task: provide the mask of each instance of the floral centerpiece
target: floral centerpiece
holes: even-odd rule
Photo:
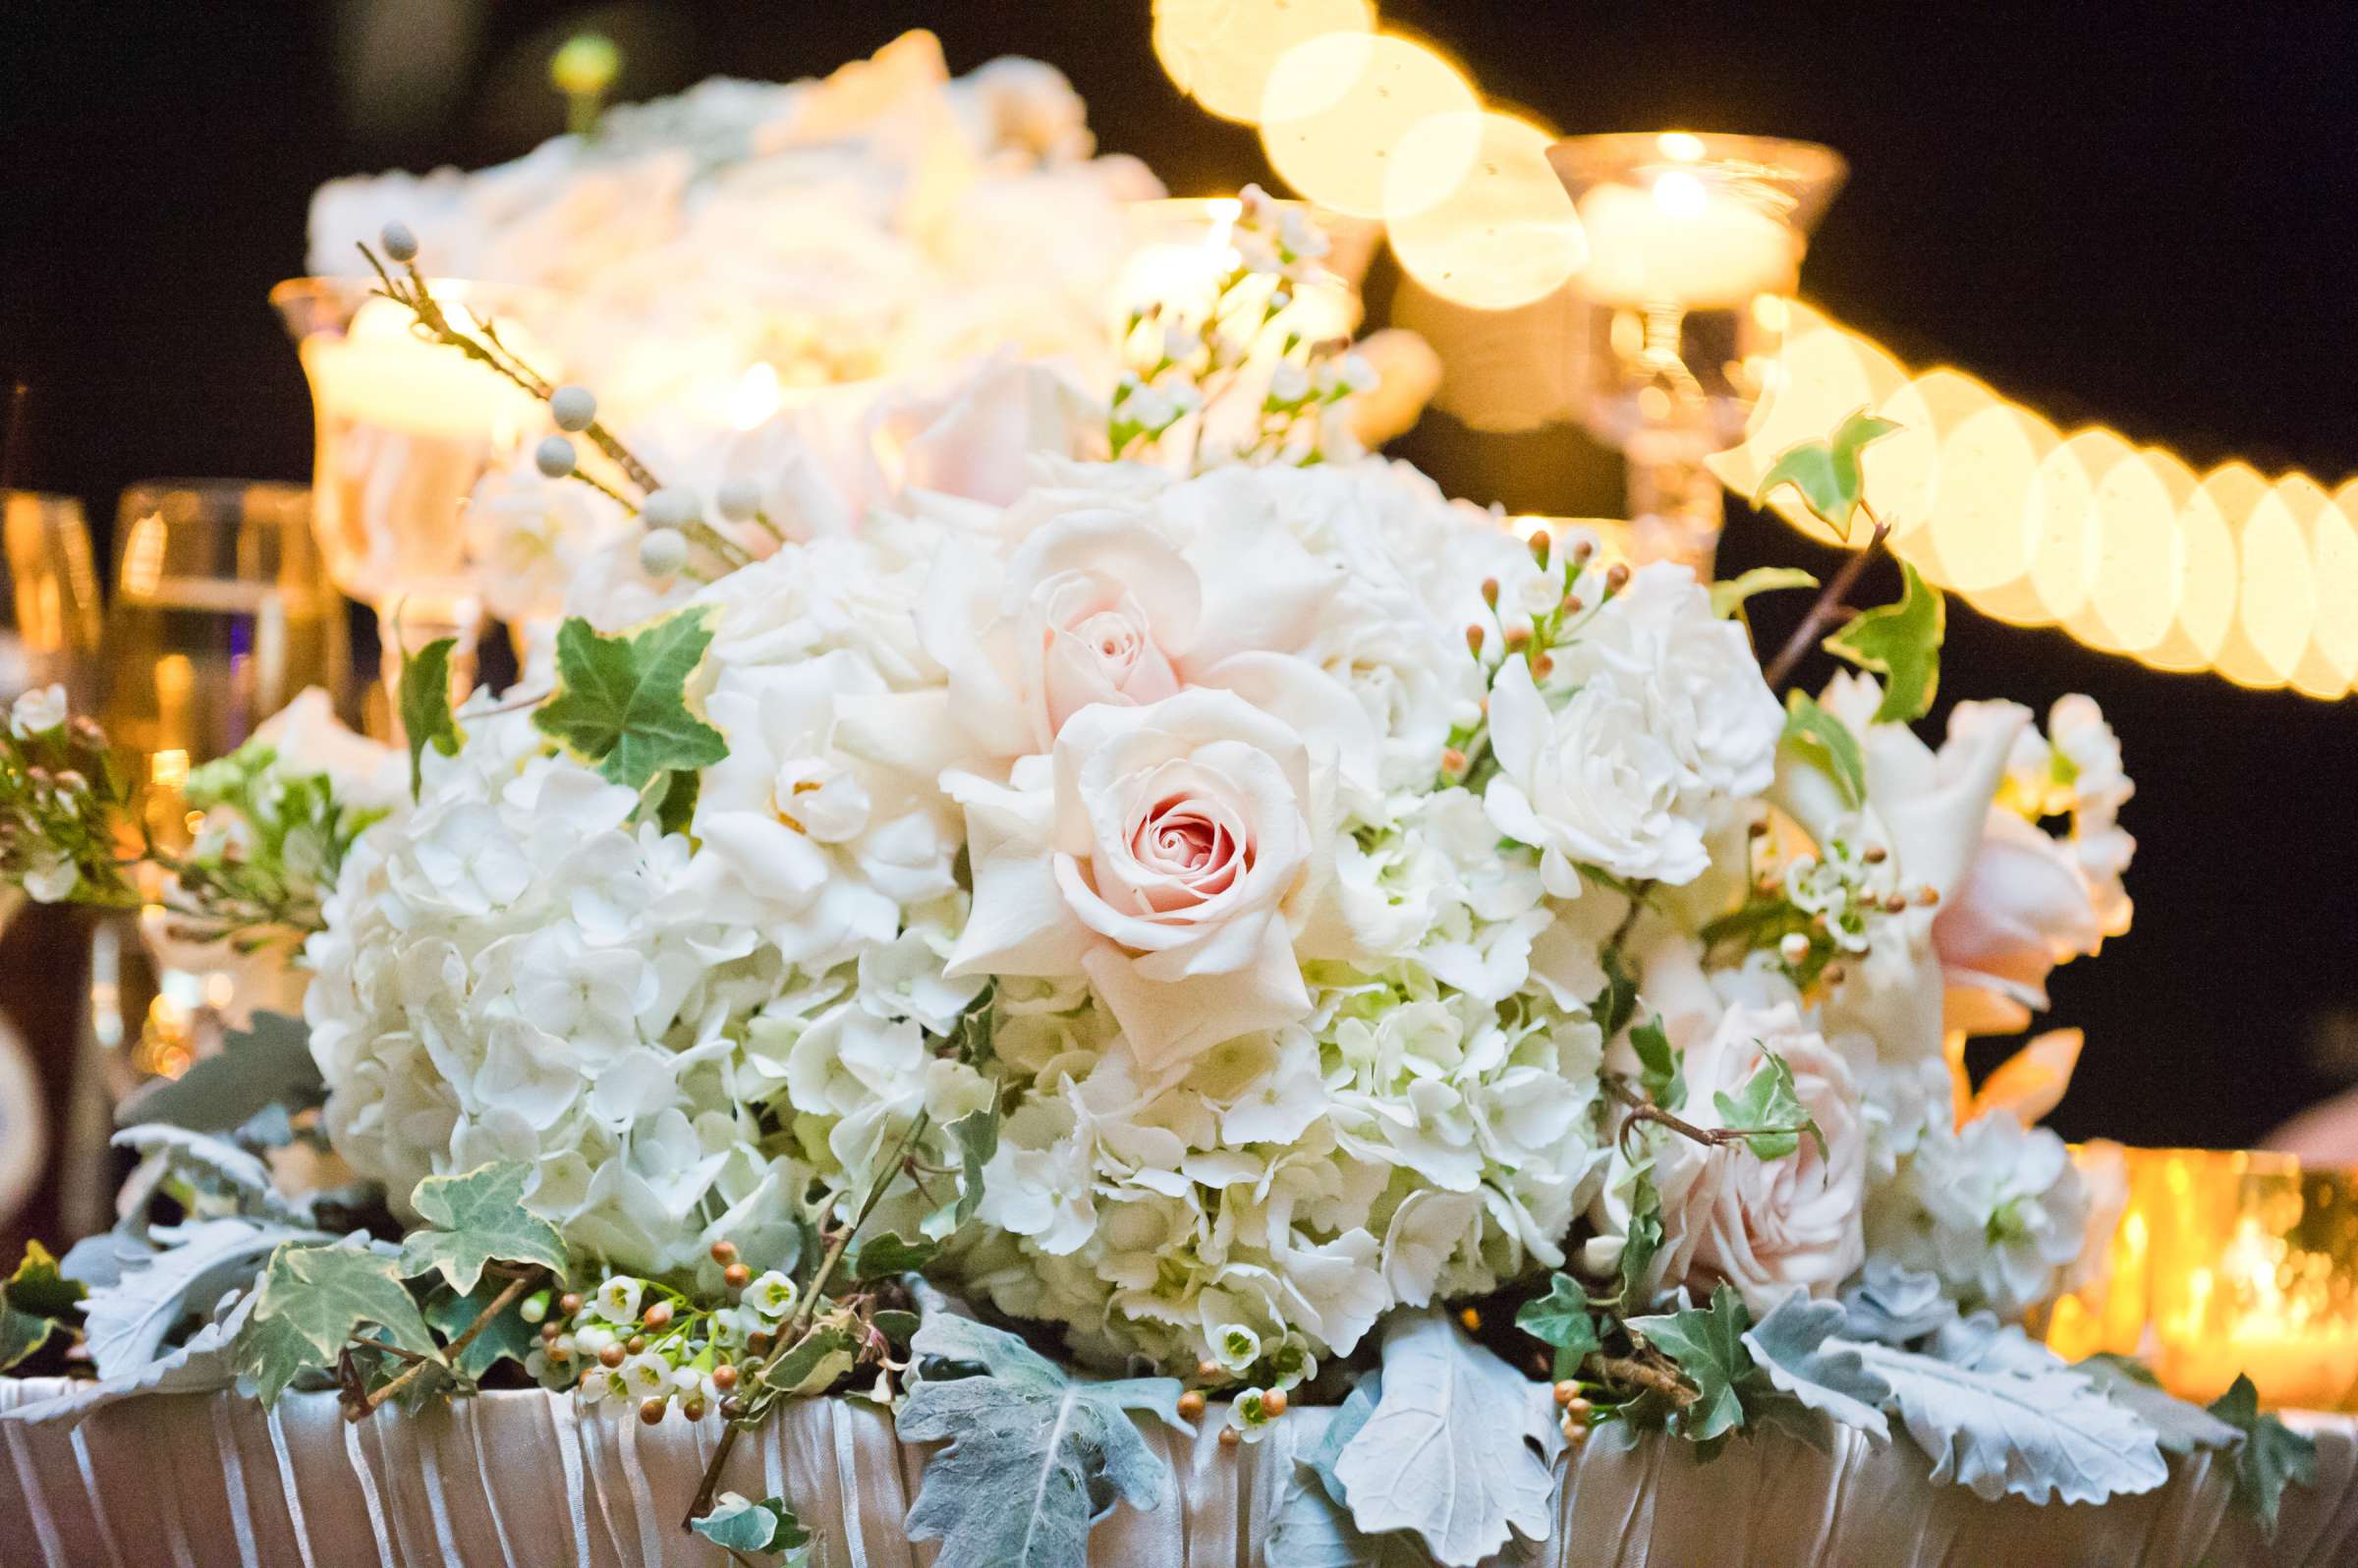
[[[2051,1040],[1979,1092],[1961,1080],[1957,1038],[2025,1025],[2053,966],[2127,928],[2120,750],[2093,704],[1956,703],[1937,747],[1916,733],[1937,692],[1943,604],[1910,568],[1892,605],[1845,604],[1884,540],[1856,455],[1890,426],[1864,413],[1770,472],[1860,548],[1776,653],[1755,650],[1746,602],[1819,586],[1786,570],[1705,584],[1680,567],[1610,562],[1579,532],[1522,536],[1341,434],[1359,374],[1336,345],[1282,344],[1283,372],[1240,382],[1226,322],[1131,322],[1135,363],[1108,401],[1043,420],[1017,374],[926,427],[946,453],[979,430],[1023,432],[1004,494],[885,482],[835,527],[809,526],[807,450],[790,439],[643,461],[580,385],[555,386],[439,310],[399,226],[384,234],[381,287],[430,334],[546,397],[557,426],[534,471],[611,510],[616,533],[571,583],[548,675],[451,702],[447,641],[419,650],[402,680],[410,791],[386,812],[359,790],[380,759],[247,756],[172,899],[198,929],[304,929],[304,1019],[275,1016],[125,1109],[140,1163],[116,1233],[25,1262],[0,1304],[10,1361],[82,1356],[93,1377],[10,1419],[41,1422],[156,1390],[335,1388],[350,1410],[528,1380],[640,1417],[724,1424],[687,1525],[742,1558],[807,1548],[794,1498],[716,1494],[732,1442],[793,1399],[868,1400],[933,1453],[908,1528],[958,1565],[1078,1563],[1095,1519],[1166,1496],[1171,1479],[1135,1423],[1222,1423],[1224,1444],[1256,1443],[1300,1405],[1338,1406],[1275,1511],[1268,1560],[1475,1563],[1545,1538],[1564,1447],[1658,1428],[1699,1445],[1846,1427],[1924,1450],[1936,1482],[2075,1503],[2161,1485],[2166,1449],[2232,1448],[2249,1501],[2269,1515],[2303,1450],[2238,1388],[2211,1414],[2176,1404],[2121,1364],[2063,1365],[2017,1324],[2085,1267],[2108,1200],[2037,1118],[2059,1091]],[[97,733],[35,695],[0,743],[0,866],[37,897],[123,902],[125,787]],[[1267,295],[1318,244],[1272,208],[1248,201],[1233,299]],[[351,1184],[287,1193],[260,1157],[290,1145],[333,1151]],[[1820,643],[1850,667],[1813,694],[1793,677]]]

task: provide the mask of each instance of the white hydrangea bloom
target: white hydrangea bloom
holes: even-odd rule
[[[2061,1138],[2045,1128],[2026,1128],[2010,1114],[1985,1115],[1959,1129],[1929,1119],[1912,1153],[1900,1161],[1893,1177],[1870,1187],[1866,1213],[1869,1250],[1910,1268],[1937,1274],[1963,1305],[1989,1307],[2006,1318],[2017,1318],[2060,1290],[2089,1240],[2090,1196]]]

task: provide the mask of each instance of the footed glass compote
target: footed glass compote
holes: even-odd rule
[[[1555,142],[1548,161],[1575,200],[1592,257],[1575,284],[1588,304],[1583,360],[1589,370],[1578,403],[1592,431],[1625,451],[1634,550],[1640,560],[1672,559],[1709,575],[1723,518],[1719,486],[1703,460],[1739,439],[1779,343],[1783,301],[1795,288],[1808,236],[1840,186],[1847,167],[1837,152],[1813,143],[1747,136],[1672,132],[1589,136]]]

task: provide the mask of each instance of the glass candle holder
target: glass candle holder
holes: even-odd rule
[[[2048,1343],[2070,1360],[2103,1351],[2146,1360],[2169,1391],[2197,1403],[2216,1399],[2239,1374],[2251,1377],[2263,1406],[2331,1411],[2358,1408],[2358,1171],[2304,1168],[2294,1156],[2265,1151],[2128,1149],[2098,1153],[2124,1166],[2126,1202],[2109,1243],[2105,1278],[2056,1302],[2046,1324]]]
[[[455,667],[469,667],[483,609],[468,556],[463,508],[478,477],[511,462],[547,427],[545,412],[532,395],[458,351],[418,337],[408,308],[373,293],[373,279],[303,278],[279,284],[270,297],[295,341],[312,394],[315,421],[312,523],[328,572],[339,589],[378,611],[386,694],[397,688],[403,650],[448,635],[460,640]],[[554,302],[537,291],[436,279],[428,287],[457,323],[495,318],[504,343],[524,361],[554,379],[559,369],[535,334],[535,324],[550,321]]]
[[[1777,344],[1778,302],[1795,288],[1808,235],[1839,187],[1847,168],[1839,154],[1817,144],[1767,138],[1667,132],[1569,138],[1549,147],[1549,162],[1575,202],[1591,255],[1575,284],[1585,301],[1581,417],[1596,436],[1624,450],[1635,549],[1642,560],[1673,559],[1709,575],[1722,521],[1721,489],[1703,459],[1739,440]]]

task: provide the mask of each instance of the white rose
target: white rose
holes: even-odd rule
[[[1579,864],[1591,864],[1621,876],[1683,883],[1700,874],[1709,865],[1702,817],[1684,797],[1682,764],[1673,750],[1651,730],[1641,696],[1611,674],[1600,671],[1559,709],[1551,709],[1533,682],[1526,660],[1508,658],[1494,681],[1489,715],[1491,749],[1501,767],[1484,796],[1487,811],[1501,834],[1543,851],[1543,877],[1549,893],[1565,899],[1580,893]]]
[[[1654,1265],[1661,1288],[1686,1285],[1702,1295],[1721,1281],[1733,1286],[1758,1315],[1796,1289],[1826,1296],[1859,1266],[1865,1255],[1860,1210],[1866,1172],[1867,1144],[1858,1088],[1846,1063],[1787,1003],[1767,1010],[1731,1007],[1712,1036],[1684,1055],[1689,1097],[1679,1115],[1707,1129],[1729,1126],[1713,1104],[1714,1093],[1737,1096],[1773,1052],[1791,1068],[1798,1099],[1825,1139],[1825,1153],[1806,1132],[1793,1154],[1765,1161],[1741,1144],[1710,1148],[1665,1132],[1656,1147],[1654,1180],[1660,1197],[1663,1244]]]
[[[1230,694],[1202,690],[1140,708],[1095,705],[1072,717],[1058,736],[1051,767],[1019,766],[1014,789],[954,772],[943,783],[967,809],[975,892],[973,909],[947,975],[1087,976],[1150,1069],[1177,1061],[1237,1036],[1294,1021],[1310,1008],[1293,941],[1323,877],[1322,821],[1305,744],[1289,727]]]
[[[1557,661],[1575,682],[1601,665],[1636,678],[1654,730],[1677,755],[1686,787],[1732,795],[1754,795],[1768,787],[1786,716],[1766,684],[1742,625],[1712,613],[1709,593],[1685,567],[1659,561],[1639,570]]]

